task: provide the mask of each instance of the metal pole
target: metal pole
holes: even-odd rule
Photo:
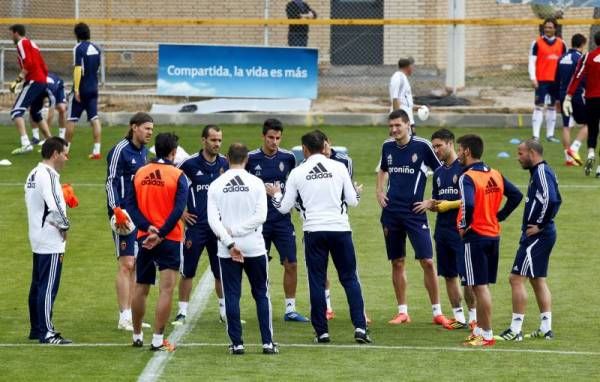
[[[5,51],[4,47],[0,47],[0,87],[2,87],[3,89],[5,82],[5,71],[4,73],[5,65]]]
[[[102,87],[104,88],[106,81],[106,70],[105,53],[104,49],[101,49],[101,71],[100,69],[101,81]]]
[[[446,88],[455,94],[458,89],[465,87],[465,26],[453,24],[448,27],[448,50],[447,59],[446,82]],[[465,0],[448,0],[449,14],[449,19],[464,19],[465,15]]]
[[[74,4],[75,12],[74,17],[75,15],[75,19],[79,19],[80,15],[80,6],[79,1],[81,0],[74,0]]]
[[[264,45],[267,46],[269,45],[269,29],[268,25],[264,25]],[[265,0],[264,11],[264,18],[265,20],[269,19],[269,14],[270,0]]]

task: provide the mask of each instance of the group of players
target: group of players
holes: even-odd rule
[[[545,281],[549,258],[556,236],[553,220],[562,202],[554,174],[543,158],[543,148],[539,142],[540,108],[534,112],[534,137],[518,146],[520,165],[531,172],[522,227],[522,235],[510,278],[513,300],[513,316],[510,327],[497,336],[493,336],[491,320],[491,297],[487,285],[496,281],[499,248],[500,224],[520,203],[523,195],[508,180],[482,162],[483,142],[479,136],[467,135],[456,140],[450,131],[443,129],[435,132],[430,141],[413,134],[412,105],[406,110],[403,99],[412,101],[412,94],[397,99],[389,118],[390,139],[383,143],[376,185],[377,199],[382,209],[381,221],[398,309],[389,324],[396,325],[409,323],[405,266],[407,235],[423,270],[425,285],[431,302],[433,322],[450,330],[467,328],[472,331],[465,344],[475,346],[491,346],[498,340],[521,340],[526,301],[525,280],[531,281],[540,310],[540,325],[530,337],[553,339],[550,293]],[[209,222],[209,191],[211,184],[232,166],[260,178],[268,193],[268,211],[259,226],[266,253],[275,245],[284,269],[285,321],[312,322],[316,332],[316,342],[330,342],[325,321],[336,317],[331,305],[328,278],[310,278],[312,290],[323,290],[323,296],[311,296],[311,320],[296,311],[295,302],[297,279],[296,240],[290,215],[281,205],[289,175],[296,166],[294,154],[280,148],[283,130],[281,122],[274,119],[265,120],[262,131],[263,145],[247,154],[239,145],[231,149],[235,164],[220,154],[223,133],[217,125],[207,125],[202,131],[200,151],[177,164],[178,171],[158,171],[175,160],[176,137],[158,134],[156,168],[147,168],[149,143],[153,132],[153,120],[147,113],[137,113],[131,118],[128,135],[113,147],[107,155],[108,170],[106,183],[108,214],[119,228],[135,221],[140,231],[123,236],[113,233],[119,266],[116,283],[119,311],[118,329],[134,331],[134,346],[143,345],[142,319],[150,284],[154,284],[156,263],[160,272],[171,271],[165,283],[162,278],[151,350],[174,350],[163,337],[170,310],[172,293],[179,273],[179,310],[172,324],[185,326],[192,285],[201,253],[206,249],[215,281],[220,319],[227,324],[232,343],[231,353],[240,354],[241,320],[227,296],[219,252],[223,244],[234,260],[238,255],[234,242],[223,243],[224,238],[236,236],[231,231],[217,236],[215,225]],[[597,82],[597,50],[579,59],[586,38],[577,34],[573,38],[573,49],[555,61],[554,69],[564,92],[563,111],[579,122],[583,112],[590,128],[586,174],[591,170],[598,127],[597,110],[589,110],[599,97],[592,91]],[[48,138],[49,133],[40,113],[49,83],[47,72],[44,80],[39,49],[25,37],[24,26],[11,26],[23,70],[16,82],[26,80],[11,113],[20,132],[24,130],[23,114],[29,107],[31,118]],[[68,118],[72,124],[86,110],[99,135],[100,127],[96,113],[97,77],[82,88],[82,82],[98,62],[100,50],[89,42],[89,27],[79,23],[74,29],[79,42],[75,50],[74,91],[69,101]],[[547,122],[552,122],[554,84],[546,84],[546,77],[553,67],[548,62],[558,51],[555,45],[563,43],[552,35],[557,23],[549,20],[544,23],[544,33],[531,48],[535,68],[536,103],[547,104]],[[311,144],[305,153],[315,158],[305,179],[339,183],[336,175],[325,171],[320,158],[327,157],[344,165],[348,176],[352,178],[352,161],[347,155],[334,151],[323,133],[317,132],[306,139],[323,140],[323,145]],[[55,295],[53,291],[50,303],[43,301],[29,307],[38,313],[32,321],[32,337],[51,343],[69,343],[53,330],[51,308]],[[364,312],[356,315],[356,307],[363,306],[360,286],[348,271],[348,280],[341,280],[348,294],[357,343],[371,343],[366,326],[370,321]],[[270,303],[264,306],[265,288],[257,288],[255,298],[268,317],[259,317],[265,341],[263,351],[269,354],[276,352],[272,339]],[[165,173],[173,184],[172,205],[164,206],[157,202],[161,194],[141,194],[136,190],[145,185],[163,185],[167,181]],[[162,264],[154,247],[169,237],[180,244],[168,250],[180,256]],[[442,313],[437,275],[444,277],[454,317],[450,320]],[[438,212],[434,238],[437,255],[437,270],[433,262],[433,246],[425,211]],[[565,150],[567,163],[581,162],[577,155],[579,138]],[[246,188],[244,176],[225,183],[223,190],[237,191]],[[64,154],[53,140],[41,155],[60,158]],[[424,198],[428,169],[433,170],[433,193],[430,199]],[[31,143],[25,134],[18,154],[32,151]],[[469,309],[467,318],[461,304],[460,284],[464,285],[464,298]],[[581,80],[586,77],[585,108],[581,103]],[[148,221],[155,211],[163,216],[160,224]],[[342,257],[338,271],[353,269],[342,264],[355,256]],[[99,139],[90,157],[97,160],[100,156]],[[61,217],[67,215],[63,203],[56,203]],[[306,220],[306,206],[299,200],[298,207]],[[347,214],[347,206],[342,193],[341,212]],[[314,312],[322,300],[326,302],[323,312]],[[67,123],[65,153],[69,148],[69,127]],[[150,251],[148,256],[135,256],[143,248]],[[399,69],[409,70],[413,62],[407,61]],[[48,327],[46,333],[37,333],[44,324]],[[507,198],[505,206],[499,209],[503,196]],[[146,207],[146,213],[133,212]],[[235,286],[228,288],[235,297]],[[31,176],[28,185],[36,185]]]
[[[58,111],[59,136],[68,142],[67,153],[72,141],[76,124],[85,110],[92,129],[94,144],[89,159],[101,159],[101,125],[97,111],[98,95],[98,75],[101,59],[101,49],[90,41],[90,27],[84,23],[79,23],[74,26],[74,34],[78,42],[73,49],[73,89],[66,97],[64,81],[55,73],[50,72],[37,44],[26,37],[26,27],[20,23],[9,27],[11,38],[15,44],[20,71],[16,78],[10,85],[9,90],[17,95],[10,113],[20,137],[20,146],[12,151],[13,155],[31,153],[36,145],[42,145],[45,139],[52,137],[48,126],[51,126],[54,110]],[[32,127],[32,139],[30,140],[26,128],[24,116],[28,110]],[[43,110],[46,104],[48,105],[48,117],[44,119]]]
[[[592,172],[595,161],[595,151],[598,135],[598,124],[600,120],[600,76],[597,59],[600,51],[597,47],[593,52],[585,53],[588,40],[584,35],[577,33],[571,37],[571,48],[567,50],[566,44],[561,38],[556,36],[559,25],[555,19],[546,19],[543,23],[543,34],[532,42],[529,59],[529,76],[535,91],[535,105],[532,117],[533,139],[539,139],[542,125],[544,121],[544,109],[545,107],[546,141],[556,143],[560,142],[554,135],[557,110],[562,112],[563,125],[562,142],[564,148],[565,162],[566,166],[583,166],[587,176]],[[588,154],[584,163],[578,152],[582,143],[587,137]],[[576,138],[571,142],[570,131],[576,124],[581,126]],[[596,46],[600,46],[600,33],[596,33],[593,37]],[[596,170],[596,177],[600,177],[600,165]]]

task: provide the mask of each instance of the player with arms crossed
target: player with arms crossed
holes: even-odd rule
[[[107,156],[107,177],[106,181],[107,205],[109,221],[114,215],[117,227],[124,229],[131,220],[126,209],[127,196],[133,192],[133,178],[138,169],[146,164],[148,153],[146,146],[150,141],[153,131],[153,118],[145,112],[138,112],[132,116],[129,122],[129,130],[126,137],[117,143],[109,152]],[[131,303],[135,286],[135,257],[138,253],[137,238],[137,229],[127,235],[120,235],[116,232],[112,232],[118,264],[118,269],[115,283],[119,313],[118,329],[133,331]]]
[[[587,138],[587,132],[585,106],[585,101],[583,95],[583,84],[580,84],[571,100],[574,111],[570,116],[562,112],[563,120],[563,131],[562,138],[565,156],[565,166],[579,166],[583,164],[578,152],[582,142]],[[575,34],[572,38],[572,48],[564,55],[560,58],[558,68],[556,72],[556,82],[559,87],[559,100],[562,106],[567,95],[567,89],[578,64],[582,56],[582,52],[588,40],[582,34]],[[571,143],[571,130],[577,124],[583,125],[577,135],[575,140]]]
[[[94,143],[92,152],[89,156],[89,159],[97,160],[101,158],[101,126],[97,110],[98,98],[98,71],[100,67],[101,59],[101,51],[99,47],[90,41],[90,29],[88,25],[84,23],[77,23],[74,28],[74,33],[78,41],[73,50],[74,56],[73,83],[73,91],[69,98],[68,111],[68,118],[66,134],[66,140],[71,144],[73,140],[75,125],[79,120],[85,110],[92,129]]]
[[[231,354],[238,355],[244,354],[245,350],[242,335],[242,329],[240,317],[240,307],[242,272],[245,272],[250,283],[252,295],[255,300],[262,342],[263,354],[275,354],[279,351],[273,341],[272,310],[269,292],[267,252],[261,230],[267,216],[267,200],[265,187],[261,179],[248,173],[245,169],[248,158],[248,149],[242,143],[234,143],[229,147],[228,154],[230,169],[209,185],[207,211],[209,225],[219,240],[218,252],[222,286],[224,294],[227,332],[231,341],[230,350]]]
[[[215,280],[215,292],[218,299],[220,321],[226,322],[225,303],[221,283],[219,265],[217,254],[218,248],[218,240],[209,226],[207,215],[207,195],[210,184],[229,168],[227,159],[219,153],[222,142],[222,131],[217,125],[206,125],[202,132],[202,149],[182,162],[178,166],[191,181],[190,190],[187,203],[187,211],[182,215],[186,225],[184,252],[184,266],[179,285],[179,309],[173,325],[177,325],[185,323],[188,305],[193,284],[202,251],[206,249],[208,256],[211,270]]]
[[[513,312],[510,327],[500,334],[496,339],[511,341],[519,341],[523,339],[522,329],[527,303],[527,294],[525,286],[527,278],[533,287],[540,312],[540,327],[531,333],[529,337],[536,338],[553,339],[554,335],[552,331],[551,294],[546,281],[549,259],[551,252],[556,241],[556,230],[554,222],[562,201],[555,174],[543,158],[543,148],[537,141],[527,140],[518,146],[518,159],[523,169],[529,170],[531,176],[528,188],[524,211],[521,238],[509,280],[511,284]]]
[[[305,258],[308,275],[311,310],[311,322],[316,333],[315,343],[330,343],[326,313],[325,287],[327,275],[327,266],[330,253],[337,271],[340,282],[344,288],[349,305],[351,319],[355,329],[354,334],[355,341],[362,344],[370,343],[371,339],[368,334],[361,288],[358,276],[354,246],[347,212],[348,206],[358,206],[362,185],[355,188],[344,165],[324,156],[325,136],[321,131],[313,131],[302,136],[302,147],[305,161],[291,172],[283,195],[279,185],[267,184],[267,191],[272,197],[272,204],[282,213],[287,213],[298,203],[303,219],[303,225],[305,249]]]
[[[458,180],[462,173],[462,168],[454,148],[454,134],[445,128],[433,133],[431,141],[435,154],[443,164],[433,174],[432,198],[417,204],[419,212],[427,209],[437,213],[434,236],[437,259],[437,271],[439,276],[444,277],[447,291],[454,315],[454,319],[448,321],[444,327],[449,330],[467,328],[467,323],[461,303],[462,298],[459,284],[459,275],[464,288],[464,295],[469,311],[469,327],[474,328],[476,324],[476,312],[474,295],[471,287],[465,285],[466,281],[463,250],[463,245],[456,227],[456,219],[460,202]]]
[[[463,168],[463,173],[459,179],[459,186],[461,198],[461,203],[457,219],[457,227],[464,244],[464,256],[466,279],[466,285],[472,286],[476,298],[477,312],[477,325],[464,343],[467,346],[493,346],[495,342],[492,330],[492,299],[488,284],[495,284],[499,257],[500,222],[505,220],[519,204],[523,196],[518,189],[496,170],[489,167],[481,160],[484,147],[483,140],[477,135],[469,134],[461,137],[457,140],[458,146],[458,158]],[[507,199],[503,208],[499,209],[504,195]]]
[[[558,143],[561,141],[554,137],[554,133],[556,124],[556,106],[558,94],[558,85],[555,81],[557,68],[560,57],[566,53],[567,49],[565,43],[561,38],[556,36],[556,32],[558,25],[557,21],[552,18],[544,19],[543,26],[543,35],[532,42],[530,50],[528,70],[531,82],[535,90],[535,105],[532,118],[533,139],[540,139],[540,132],[544,117],[543,115],[544,107],[546,107],[546,141],[554,143]]]
[[[381,165],[377,175],[376,196],[382,209],[381,220],[388,258],[392,266],[392,279],[399,312],[387,323],[392,324],[410,323],[411,319],[409,315],[406,295],[407,281],[405,269],[406,245],[406,237],[408,236],[424,273],[424,282],[432,305],[433,323],[440,325],[447,324],[448,319],[443,315],[439,299],[439,290],[436,270],[433,261],[433,248],[427,218],[419,203],[423,201],[426,183],[426,173],[429,169],[436,170],[441,164],[434,152],[429,141],[410,134],[410,118],[404,110],[394,110],[388,117],[390,138],[383,143],[380,161]]]
[[[284,276],[283,283],[285,298],[285,312],[284,321],[308,322],[308,319],[296,311],[297,265],[296,250],[296,236],[289,211],[284,214],[280,213],[272,204],[269,196],[268,205],[268,215],[262,231],[268,253],[270,252],[271,244],[275,245],[280,257],[280,262],[284,268]],[[285,189],[286,181],[291,171],[295,166],[295,158],[292,152],[280,148],[283,130],[283,124],[278,119],[268,119],[264,122],[262,132],[263,146],[250,152],[246,168],[248,172],[262,179],[265,184],[279,184],[281,188]]]

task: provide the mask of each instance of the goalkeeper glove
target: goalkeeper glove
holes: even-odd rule
[[[78,205],[78,199],[74,192],[73,187],[69,184],[63,184],[62,187],[63,195],[66,203],[68,207],[73,208],[77,207]]]
[[[119,207],[117,207],[113,209],[114,216],[115,214],[116,225],[121,226],[126,225],[130,220],[128,216],[125,211]]]
[[[22,81],[22,79],[19,75],[14,81],[9,84],[9,89],[11,93],[16,93],[19,85]]]
[[[460,200],[453,201],[441,200],[436,206],[438,212],[443,213],[453,209],[458,209],[460,206]]]
[[[571,99],[573,98],[569,95],[567,95],[564,100],[562,106],[563,114],[568,117],[569,116],[573,113],[573,109]]]

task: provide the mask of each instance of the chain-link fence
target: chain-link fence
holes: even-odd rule
[[[498,5],[495,0],[465,0],[462,17],[469,19],[505,18],[515,20],[507,25],[491,25],[483,22],[479,25],[453,26],[439,22],[452,16],[448,0],[305,0],[247,0],[241,1],[183,0],[173,3],[156,0],[4,0],[0,12],[0,18],[60,18],[104,19],[91,25],[93,41],[97,41],[104,51],[101,78],[103,92],[151,95],[156,93],[157,47],[160,42],[178,43],[281,46],[305,45],[319,49],[319,97],[338,96],[371,96],[386,104],[388,82],[400,57],[414,57],[416,70],[411,80],[415,95],[440,94],[453,87],[446,77],[446,70],[459,56],[464,58],[465,87],[459,94],[471,99],[475,105],[500,106],[531,95],[527,71],[528,49],[539,31],[536,25],[522,23],[518,20],[538,17],[529,5]],[[28,25],[28,35],[40,45],[49,67],[69,81],[71,74],[73,38],[71,25],[54,25],[51,19],[44,25]],[[17,72],[14,46],[6,39],[0,46],[0,80],[10,81]],[[324,20],[320,25],[266,25],[258,23],[259,19],[286,19],[291,17]],[[331,25],[340,20],[414,20],[406,25],[360,25],[356,22],[349,22],[344,25]],[[564,20],[591,19],[594,15],[594,8],[572,8],[565,11]],[[590,34],[590,25],[564,25],[562,33],[568,44],[573,33]],[[457,30],[463,35],[464,54],[452,47],[450,34]],[[218,25],[207,25],[193,20],[227,19],[232,22]],[[125,25],[113,19],[140,19],[146,22]]]

